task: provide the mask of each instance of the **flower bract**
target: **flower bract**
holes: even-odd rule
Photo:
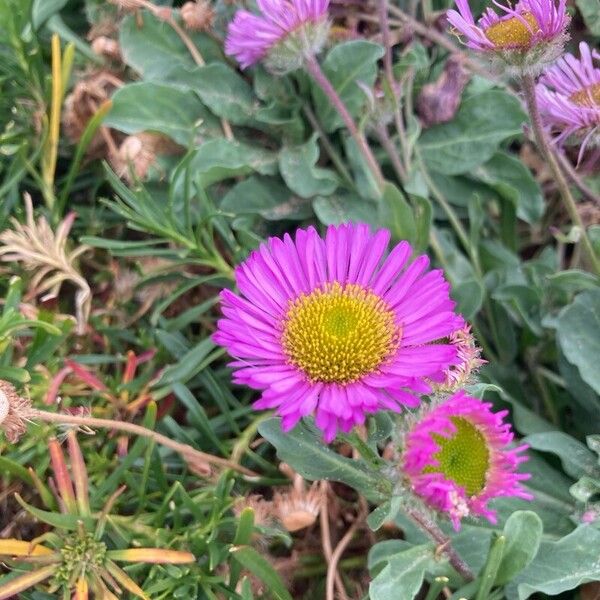
[[[420,400],[414,394],[431,392],[427,378],[440,378],[446,368],[457,360],[456,346],[442,341],[465,324],[456,312],[442,270],[428,270],[429,258],[423,255],[411,261],[412,247],[406,242],[401,242],[385,257],[391,233],[382,229],[373,234],[366,224],[329,226],[324,240],[314,228],[298,230],[295,237],[271,238],[235,270],[240,295],[225,289],[221,296],[224,318],[219,321],[215,341],[224,346],[236,360],[232,364],[235,382],[263,391],[255,406],[260,409],[277,409],[285,430],[291,429],[302,417],[313,414],[327,442],[334,438],[338,429],[348,431],[355,425],[364,423],[366,415],[383,409],[399,411],[402,405],[417,406]]]

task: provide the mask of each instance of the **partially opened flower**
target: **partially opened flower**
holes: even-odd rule
[[[513,437],[510,424],[503,422],[508,411],[492,412],[491,405],[469,396],[461,390],[443,403],[425,413],[406,435],[402,463],[403,470],[410,482],[413,492],[422,498],[427,505],[434,509],[447,514],[457,531],[460,527],[461,518],[468,516],[485,516],[492,524],[496,522],[495,511],[488,506],[490,500],[504,496],[511,496],[526,499],[533,498],[521,485],[521,481],[529,478],[529,474],[517,473],[517,467],[528,458],[520,453],[527,449],[526,445],[510,447]]]
[[[221,295],[224,318],[219,321],[215,341],[224,346],[237,360],[232,363],[235,382],[264,391],[254,407],[261,409],[278,409],[284,430],[290,430],[303,417],[314,413],[326,440],[331,442],[339,428],[347,432],[355,425],[364,423],[366,414],[385,409],[399,411],[402,405],[417,406],[419,401],[415,394],[431,391],[425,378],[436,377],[457,359],[456,346],[439,341],[463,326],[463,319],[454,312],[454,304],[449,297],[449,286],[440,270],[428,271],[429,259],[424,255],[411,262],[412,249],[407,242],[401,242],[384,258],[390,235],[386,229],[372,234],[366,224],[330,226],[323,240],[313,228],[298,230],[294,241],[287,233],[283,239],[271,238],[235,270],[240,296],[226,289]]]
[[[443,379],[432,384],[435,391],[451,393],[455,392],[462,388],[469,383],[479,368],[487,362],[480,358],[481,352],[471,331],[470,325],[466,325],[449,336],[449,342],[455,346],[457,350],[457,362],[444,370]]]
[[[594,66],[594,60],[600,61],[600,53],[590,48],[584,41],[579,44],[580,55],[579,59],[571,54],[566,54],[553,66],[545,72],[536,88],[536,92],[541,114],[545,124],[556,136],[557,143],[563,142],[581,144],[581,155],[587,146],[600,144],[600,68]]]
[[[539,71],[541,67],[555,60],[561,53],[567,37],[566,30],[569,20],[566,10],[566,0],[524,0],[520,0],[514,7],[493,2],[504,14],[499,14],[488,7],[476,24],[467,0],[456,0],[457,10],[448,10],[447,17],[449,22],[465,40],[467,47],[499,59],[503,63],[523,71]]]
[[[244,10],[238,10],[229,28],[225,46],[226,53],[236,58],[244,69],[263,60],[268,69],[275,72],[287,72],[300,67],[306,55],[313,55],[318,53],[326,40],[329,28],[327,12],[329,0],[256,0],[262,15],[257,15]]]

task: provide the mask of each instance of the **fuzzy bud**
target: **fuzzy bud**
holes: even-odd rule
[[[460,56],[453,55],[447,60],[442,73],[437,81],[425,85],[418,97],[417,106],[418,112],[425,127],[447,122],[453,119],[461,102],[462,93],[470,78],[463,65],[464,59]]]
[[[119,43],[117,41],[105,36],[100,36],[93,40],[91,47],[95,54],[108,58],[115,61],[120,61],[122,57]]]
[[[210,4],[207,0],[187,1],[181,8],[181,17],[186,28],[187,29],[193,31],[204,31],[211,28],[214,16],[214,12]]]

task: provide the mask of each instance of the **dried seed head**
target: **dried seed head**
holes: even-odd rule
[[[113,165],[117,173],[122,177],[130,182],[140,179],[145,179],[151,168],[156,165],[159,154],[173,154],[177,152],[177,146],[166,137],[148,132],[143,132],[126,137],[124,141],[120,145],[117,156],[113,159]]]
[[[210,4],[207,0],[187,1],[181,8],[181,17],[187,29],[193,31],[204,31],[211,28],[214,17],[214,12]]]
[[[100,36],[92,41],[91,47],[95,54],[108,58],[115,61],[121,61],[122,59],[121,51],[119,43],[117,41],[105,36]]]
[[[16,443],[25,432],[27,428],[26,422],[31,415],[31,404],[29,400],[21,397],[16,391],[13,385],[3,380],[0,380],[0,427],[4,432],[9,443]]]
[[[240,516],[244,509],[251,508],[254,514],[254,522],[257,527],[273,527],[275,523],[273,512],[273,503],[264,499],[260,494],[253,494],[249,496],[241,498],[233,505],[233,512],[238,517]]]
[[[275,493],[273,501],[273,507],[275,515],[288,532],[293,532],[310,527],[315,523],[318,516],[323,498],[318,483],[314,483],[307,489],[304,479],[287,464],[282,463],[279,469],[294,481],[290,490]]]
[[[89,122],[101,105],[108,100],[114,91],[124,83],[118,77],[107,69],[93,72],[79,80],[75,85],[72,92],[66,97],[64,107],[62,119],[65,132],[68,138],[75,143],[79,141]],[[87,150],[87,156],[106,156],[105,142],[101,133],[97,132]]]

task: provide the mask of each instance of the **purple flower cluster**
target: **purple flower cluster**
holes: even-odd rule
[[[254,406],[258,409],[276,409],[287,432],[303,418],[313,414],[326,442],[332,442],[339,430],[346,432],[364,423],[367,415],[384,410],[399,412],[404,408],[418,408],[423,394],[435,394],[436,384],[447,385],[451,367],[465,374],[478,366],[478,353],[471,348],[472,342],[456,343],[470,334],[449,295],[449,286],[441,270],[430,270],[427,256],[412,257],[414,251],[407,242],[401,242],[386,254],[391,233],[383,228],[373,233],[366,224],[330,226],[323,238],[312,228],[297,230],[295,237],[271,238],[237,267],[235,275],[240,294],[224,289],[221,295],[222,316],[213,339],[225,347],[235,360],[230,364],[235,382],[262,392]],[[505,413],[493,414],[488,405],[459,392],[424,415],[408,435],[403,467],[414,492],[433,508],[447,512],[456,524],[461,515],[494,516],[485,506],[491,498],[504,495],[527,496],[516,483],[524,477],[515,473],[521,449],[507,450],[512,438],[509,425],[501,423]],[[443,453],[456,447],[461,451],[444,463]],[[466,478],[448,465],[461,464],[467,471]],[[478,487],[471,489],[468,484],[477,475]]]
[[[517,472],[525,446],[512,447],[513,435],[509,424],[503,422],[507,412],[492,413],[491,405],[471,397],[460,389],[483,362],[467,325],[450,298],[450,288],[441,270],[430,270],[427,256],[414,256],[411,246],[403,241],[387,253],[391,233],[384,229],[372,232],[366,224],[330,226],[322,238],[314,228],[298,229],[294,237],[270,238],[237,267],[235,273],[239,294],[225,289],[221,295],[222,316],[213,339],[229,351],[234,382],[260,391],[256,409],[273,409],[281,418],[282,429],[289,432],[303,418],[312,415],[326,442],[364,422],[368,415],[384,410],[400,412],[407,408],[419,408],[414,424],[406,433],[400,468],[411,491],[430,507],[447,514],[458,530],[461,518],[470,515],[496,519],[487,502],[501,496],[532,498],[519,484],[529,476]],[[496,4],[502,15],[488,8],[477,24],[466,0],[457,0],[458,11],[448,11],[448,19],[470,48],[495,57],[525,73],[558,58],[566,38],[566,0],[521,0],[513,7]],[[230,24],[225,49],[244,69],[262,61],[272,72],[287,72],[313,61],[328,32],[328,0],[257,0],[260,16],[240,9]],[[546,78],[553,104],[561,93],[573,104],[587,107],[596,99],[597,70],[592,67],[589,52],[585,68],[577,69],[567,56]],[[434,396],[437,400],[422,406],[422,395]],[[573,84],[567,91],[562,82],[567,79]]]

